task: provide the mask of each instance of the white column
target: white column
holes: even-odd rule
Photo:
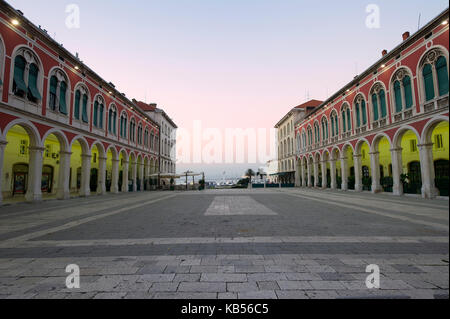
[[[322,189],[326,189],[327,187],[327,161],[323,161],[321,162],[322,168]]]
[[[98,179],[97,194],[102,195],[106,194],[106,173],[107,157],[99,157],[99,166]]]
[[[129,191],[128,186],[128,178],[129,162],[124,160],[123,159],[122,167],[123,171],[122,178],[122,192],[126,193],[127,192]]]
[[[432,149],[433,151],[433,143],[429,143],[427,144],[422,144],[418,145],[419,151],[421,171],[422,183],[422,197],[430,199],[434,198],[439,195],[439,191],[435,186],[435,174],[434,167]]]
[[[70,152],[65,152],[60,152],[60,157],[58,183],[58,188],[56,193],[57,199],[70,199],[70,187],[69,183],[70,179],[70,161],[72,153]]]
[[[362,171],[361,154],[355,154],[353,155],[354,161],[355,181],[355,191],[357,192],[361,192],[363,188],[362,181]]]
[[[337,188],[336,175],[336,160],[332,159],[331,161],[330,159],[330,168],[331,186],[330,184],[331,189],[335,189]]]
[[[136,192],[137,190],[137,184],[136,180],[137,172],[137,163],[135,162],[133,162],[131,163],[132,167],[131,165],[132,173],[131,171],[132,175],[133,187],[133,192]]]
[[[81,196],[85,197],[90,196],[90,185],[91,165],[91,157],[93,157],[89,154],[82,154],[82,166],[81,183],[80,196]]]
[[[29,171],[28,184],[27,191],[25,196],[26,200],[30,202],[34,201],[38,201],[42,200],[42,193],[41,189],[42,185],[42,176],[43,154],[44,148],[38,147],[29,147]]]
[[[297,160],[295,163],[295,187],[300,187],[301,182],[300,177],[301,179],[300,174],[300,166]]]
[[[119,172],[119,160],[117,159],[112,159],[112,166],[111,189],[111,193],[116,194],[119,192],[118,186]]]
[[[314,160],[314,187],[318,187],[319,183],[319,163],[315,158]]]
[[[348,190],[348,183],[347,168],[348,170],[347,158],[345,157],[341,157],[341,174],[342,182],[341,189],[344,190]]]
[[[309,159],[307,162],[307,187],[312,187],[312,177],[311,179],[312,175],[311,172],[312,170]]]
[[[144,191],[144,164],[139,164],[139,168],[140,184],[140,190],[143,191]]]
[[[380,169],[379,156],[379,152],[372,152],[370,153],[371,165],[371,171],[372,181],[371,192],[374,193],[378,193],[383,191],[382,187],[380,183]]]
[[[3,175],[3,167],[4,155],[4,151],[6,147],[7,143],[6,141],[0,141],[0,205],[1,203],[3,198],[2,197],[2,193]]]
[[[301,173],[302,183],[302,187],[306,187],[306,182],[307,184],[306,177],[306,168],[304,163],[302,159],[301,166]]]
[[[402,148],[394,148],[390,150],[391,152],[392,167],[393,183],[393,194],[398,196],[403,195],[403,185],[401,181],[401,174],[403,173],[402,164]]]

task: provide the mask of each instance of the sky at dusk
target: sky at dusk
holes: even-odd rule
[[[156,103],[166,111],[180,127],[191,130],[194,120],[201,120],[203,127],[220,128],[271,128],[293,107],[309,98],[324,100],[379,59],[383,49],[391,50],[402,41],[402,32],[417,32],[419,12],[422,26],[448,7],[448,1],[440,0],[352,1],[248,0],[172,0],[151,1],[74,0],[70,1],[54,0],[8,0],[13,7],[21,10],[28,19],[48,30],[49,34],[75,55],[77,51],[84,63],[130,98]],[[80,7],[80,29],[68,29],[65,24],[66,16],[65,7],[72,2]],[[366,28],[366,6],[373,3],[380,7],[380,29]]]

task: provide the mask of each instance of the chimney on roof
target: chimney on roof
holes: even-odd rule
[[[407,31],[403,33],[402,38],[403,36],[403,41],[407,40],[410,36],[410,32],[408,31]]]
[[[157,104],[155,103],[150,103],[149,106],[152,107],[157,108]]]
[[[382,56],[384,57],[388,52],[385,48],[382,52]]]

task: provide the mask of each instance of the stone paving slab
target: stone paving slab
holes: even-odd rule
[[[152,260],[159,260],[161,267],[153,269],[154,273],[138,272],[131,274],[128,268],[111,266],[108,262],[118,258],[97,258],[91,257],[78,259],[81,263],[89,266],[95,263],[98,267],[95,276],[81,268],[81,288],[72,290],[65,287],[66,274],[62,275],[61,267],[68,259],[33,259],[36,276],[28,276],[29,272],[13,273],[6,265],[12,268],[29,263],[19,259],[0,259],[0,264],[4,265],[0,271],[0,298],[21,298],[54,299],[76,298],[117,299],[121,298],[144,299],[196,298],[231,299],[276,299],[371,298],[448,298],[448,268],[439,263],[434,266],[430,265],[437,261],[448,259],[448,255],[432,256],[430,261],[424,256],[416,256],[426,267],[419,264],[413,265],[422,271],[402,266],[397,270],[381,276],[381,289],[367,289],[365,282],[367,275],[364,267],[355,267],[361,260],[361,256],[346,256],[341,261],[351,264],[351,271],[337,271],[341,265],[337,260],[341,260],[339,256],[331,255],[321,255],[316,259],[310,255],[260,255],[256,257],[250,254],[248,260],[256,263],[262,260],[276,260],[280,268],[254,272],[242,273],[239,265],[228,265],[230,273],[206,272],[192,273],[176,272],[168,274],[164,272],[174,260],[194,260],[192,256],[177,256],[173,258],[164,258],[164,256],[154,256]],[[302,272],[292,272],[291,260],[306,260],[318,262],[320,269],[303,267]],[[148,257],[118,257],[133,262],[135,266],[139,264],[144,265]],[[238,261],[237,257],[232,255],[217,256],[217,260]],[[381,265],[388,265],[388,259],[379,259],[375,255],[370,260],[378,260]],[[216,271],[220,266],[188,266],[192,267],[213,267]],[[290,264],[283,267],[283,260]],[[401,259],[410,259],[407,254]],[[204,268],[198,270],[208,270]]]

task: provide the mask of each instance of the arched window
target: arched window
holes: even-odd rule
[[[306,134],[303,130],[302,137],[302,142],[303,150],[306,150],[307,144],[307,139]]]
[[[135,120],[133,119],[130,121],[129,136],[131,142],[135,142],[136,140],[136,127]]]
[[[337,137],[339,134],[339,121],[338,116],[336,111],[334,111],[331,115],[332,137]]]
[[[310,147],[313,143],[313,135],[311,126],[309,126],[308,129],[308,144]]]
[[[356,121],[355,120],[356,125],[356,129],[367,124],[367,114],[366,103],[364,98],[361,94],[356,97],[354,105]]]
[[[328,125],[328,121],[326,117],[323,117],[322,120],[322,140],[324,141],[328,140],[329,136]]]
[[[144,132],[144,147],[148,148],[149,146],[149,133],[147,127]]]
[[[117,115],[117,109],[114,107],[116,106],[110,106],[108,114],[108,132],[114,135],[116,135]]]
[[[297,154],[301,149],[301,141],[300,134],[297,134],[296,137],[296,146]]]
[[[438,87],[439,96],[445,95],[445,94],[449,93],[449,81],[446,58],[444,56],[440,56],[437,60],[436,65],[436,71],[437,75]]]
[[[74,107],[74,119],[79,120],[80,120],[85,123],[89,123],[88,114],[88,103],[89,99],[88,94],[88,90],[82,85],[81,85],[75,90]]]
[[[425,94],[426,101],[428,101],[434,99],[435,95],[434,88],[433,74],[432,67],[430,64],[426,64],[423,69],[423,78],[424,82]]]
[[[66,115],[68,114],[67,107],[67,78],[63,71],[57,69],[52,71],[50,76],[49,91],[49,103],[48,108],[53,111],[58,111],[62,114]]]
[[[150,149],[153,150],[154,150],[154,136],[153,131],[150,135]]]
[[[373,113],[373,121],[378,121],[378,120],[386,118],[387,114],[386,98],[384,89],[380,83],[376,83],[372,89],[371,92],[372,111]]]
[[[397,113],[410,109],[413,105],[413,99],[411,77],[405,69],[401,69],[397,71],[393,78],[394,99],[395,103],[395,112]]]
[[[36,103],[42,99],[38,86],[39,74],[39,63],[34,53],[27,49],[20,49],[14,59],[14,66],[13,83],[12,92],[17,96],[23,98],[27,98],[31,102]]]
[[[316,122],[314,125],[314,143],[319,143],[320,139],[320,131],[319,124]]]
[[[142,145],[142,141],[143,129],[141,124],[139,124],[138,129],[137,136],[137,140],[139,145]]]
[[[125,139],[126,137],[127,139],[127,117],[126,113],[122,113],[120,120],[120,137]]]
[[[93,126],[100,129],[103,129],[104,125],[104,110],[105,110],[103,98],[99,95],[95,99],[94,103],[93,116]]]
[[[351,122],[351,115],[350,106],[349,108],[348,104],[345,104],[341,112],[342,122],[342,129],[343,133],[350,132],[352,127]]]
[[[428,101],[433,100],[437,96],[441,96],[449,93],[449,88],[448,65],[447,59],[443,52],[439,49],[436,48],[429,51],[421,61],[423,89],[425,100]]]

